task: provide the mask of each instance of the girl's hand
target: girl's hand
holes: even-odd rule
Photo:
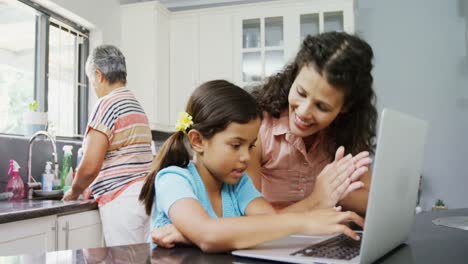
[[[327,165],[317,177],[313,191],[309,198],[318,203],[318,208],[328,208],[334,206],[349,193],[364,186],[364,185],[361,181],[357,181],[359,177],[368,171],[367,165],[371,164],[371,159],[368,157],[369,153],[365,151],[358,154],[354,157],[350,154],[344,157],[344,147],[340,146],[335,155],[335,160],[331,163]]]
[[[313,235],[329,235],[344,234],[356,240],[360,239],[359,235],[351,229],[345,224],[348,222],[354,222],[363,228],[364,223],[364,219],[355,213],[350,211],[341,212],[341,207],[339,206],[335,208],[319,209],[300,214],[304,224],[303,227],[303,233]]]
[[[168,224],[162,227],[158,228],[157,228],[151,231],[151,235],[152,241],[156,244],[161,247],[167,248],[171,248],[175,246],[175,244],[191,244],[191,242],[178,231],[176,227],[172,224]]]

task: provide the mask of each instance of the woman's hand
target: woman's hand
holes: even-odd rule
[[[74,192],[73,193],[73,189],[69,189],[64,195],[62,199],[64,201],[70,201],[77,200],[79,196],[80,195]]]
[[[161,247],[167,248],[171,248],[175,246],[175,244],[192,244],[188,239],[181,234],[173,224],[168,224],[162,227],[158,228],[157,228],[151,231],[151,235],[152,241],[156,244]]]
[[[335,160],[331,163],[327,165],[317,177],[313,192],[307,199],[310,199],[318,204],[318,208],[328,208],[334,206],[349,193],[364,186],[363,182],[358,181],[359,177],[368,171],[368,165],[372,162],[367,151],[362,152],[353,157],[350,153],[344,157],[344,147],[340,146],[335,155]]]
[[[364,223],[364,219],[355,213],[350,211],[342,212],[340,206],[336,208],[319,209],[300,214],[304,221],[303,231],[302,233],[314,235],[329,235],[344,234],[356,240],[360,239],[359,235],[345,224],[352,221],[363,228]]]

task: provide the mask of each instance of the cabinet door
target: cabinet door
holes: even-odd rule
[[[328,31],[345,31],[349,33],[354,32],[353,0],[318,0],[314,1],[306,0],[298,0],[294,1],[274,1],[249,5],[248,7],[241,7],[235,12],[234,21],[234,64],[234,78],[237,83],[247,88],[254,86],[260,83],[266,78],[283,69],[286,64],[293,60],[305,36],[309,34],[313,35]]]
[[[58,228],[58,250],[78,249],[85,248],[89,248],[104,247],[104,241],[101,221],[98,209],[79,213],[61,216],[57,216]]]
[[[122,50],[126,58],[128,77],[128,88],[133,91],[142,105],[148,117],[151,128],[163,131],[172,131],[174,126],[170,124],[169,110],[170,112],[169,75],[169,21],[170,15],[167,9],[161,5],[155,2],[149,3],[141,3],[121,6],[121,42]]]
[[[156,33],[155,22],[154,7],[146,5],[133,5],[131,6],[122,7],[121,14],[121,46],[123,54],[126,58],[127,72],[127,87],[134,92],[137,98],[142,105],[151,123],[155,120],[155,114],[154,106],[156,83],[156,60],[155,37]]]
[[[194,15],[184,15],[186,16],[174,17],[173,16],[170,22],[170,30],[171,34],[170,39],[170,86],[171,84],[170,93],[170,120],[171,124],[175,124],[178,118],[179,112],[185,111],[186,104],[191,93],[199,84],[198,54],[199,50],[198,16]]]
[[[200,38],[199,43],[199,53],[200,83],[215,79],[225,79],[232,82],[233,80],[233,38],[233,15],[228,13],[226,14],[202,14],[199,18],[199,34]]]
[[[170,75],[169,73],[170,69],[170,56],[169,49],[170,51],[169,41],[170,43],[169,23],[170,19],[168,11],[163,8],[158,6],[159,7],[155,10],[156,20],[156,71],[156,86],[152,88],[155,89],[155,96],[154,100],[155,108],[155,114],[154,127],[151,128],[163,131],[174,131],[174,124],[171,124],[170,119],[170,85],[169,81]]]
[[[43,253],[49,251],[54,251],[56,246],[56,239],[55,235],[56,225],[56,215],[30,219],[21,221],[17,221],[0,225],[0,255],[9,255],[32,254]]]

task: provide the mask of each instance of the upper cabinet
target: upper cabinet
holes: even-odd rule
[[[183,111],[191,92],[201,83],[215,79],[225,79],[247,89],[258,84],[267,77],[281,70],[285,64],[293,59],[303,39],[309,34],[313,35],[328,31],[339,31],[354,32],[354,0],[279,0],[275,1],[173,12],[169,12],[157,2],[138,3],[122,6],[122,49],[127,59],[129,88],[134,90],[148,115],[152,129],[164,131],[173,131],[179,112]]]
[[[143,107],[149,119],[151,128],[155,130],[168,131],[172,129],[169,125],[170,121],[169,113],[170,109],[169,98],[170,100],[170,92],[169,71],[170,73],[169,45],[170,37],[169,33],[170,13],[162,6],[156,2],[149,2],[147,3],[125,5],[121,6],[121,48],[126,58],[128,78],[128,88],[133,91]]]
[[[344,31],[354,33],[354,2],[350,0],[325,1],[321,0],[310,0],[308,1],[278,1],[240,6],[234,20],[234,33],[235,43],[234,48],[235,64],[234,75],[236,83],[248,89],[258,84],[266,78],[283,69],[286,64],[294,59],[302,41],[307,35],[315,35],[319,33],[330,31]]]
[[[190,95],[194,89],[202,83],[215,79],[225,79],[230,81],[234,81],[233,74],[233,23],[232,14],[227,12],[200,12],[189,11],[185,12],[171,13],[170,32],[170,88],[170,103],[171,107],[170,116],[170,124],[175,124],[177,120],[179,112],[183,111]]]

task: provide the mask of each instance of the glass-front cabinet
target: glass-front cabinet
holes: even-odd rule
[[[266,76],[268,76],[280,70],[284,62],[284,58],[283,17],[280,16],[276,17],[267,17],[242,20],[242,82],[247,84],[261,81]]]
[[[259,84],[267,77],[281,71],[288,62],[293,60],[304,38],[308,35],[316,35],[323,32],[333,31],[354,33],[353,1],[347,0],[330,1],[326,0],[312,0],[308,1],[292,1],[282,6],[274,5],[270,9],[266,3],[263,8],[258,7],[250,9],[235,19],[235,39],[236,45],[235,60],[237,67],[234,73],[237,83],[248,90]]]

